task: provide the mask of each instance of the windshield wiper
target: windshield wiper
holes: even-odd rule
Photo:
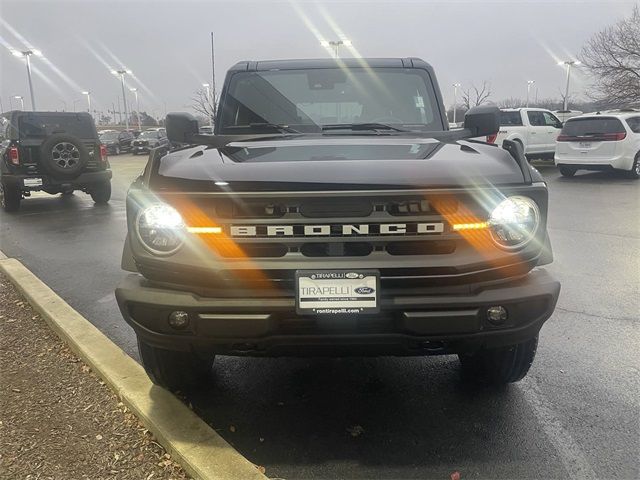
[[[266,122],[253,122],[246,125],[234,125],[233,128],[247,128],[245,127],[254,128],[271,128],[276,130],[282,133],[303,133],[287,125],[281,124],[277,124]]]
[[[322,131],[337,130],[342,130],[349,129],[353,131],[370,131],[387,130],[397,132],[410,132],[410,130],[403,129],[386,124],[380,123],[371,122],[367,123],[362,123],[330,124],[322,125]]]

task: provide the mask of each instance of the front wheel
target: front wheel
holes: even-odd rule
[[[634,161],[633,166],[632,164],[631,169],[625,172],[627,177],[628,178],[635,179],[639,179],[640,177],[640,153],[638,153],[635,158]]]
[[[22,197],[22,193],[20,189],[15,187],[16,186],[11,186],[0,183],[0,205],[5,212],[15,212],[19,210]]]
[[[92,188],[89,192],[93,200],[97,204],[104,204],[108,203],[111,197],[111,182],[107,181]]]
[[[562,176],[567,177],[573,177],[575,174],[577,170],[576,168],[563,165],[561,165],[560,167],[559,165],[559,170]]]
[[[534,360],[537,348],[538,336],[519,344],[503,347],[484,349],[472,354],[459,354],[463,378],[474,382],[498,385],[516,382],[525,377]]]
[[[204,387],[208,384],[211,377],[211,371],[214,359],[213,355],[207,358],[200,357],[193,352],[167,350],[151,346],[138,338],[138,347],[143,367],[153,383],[170,391],[190,391]]]

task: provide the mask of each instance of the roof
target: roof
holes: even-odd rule
[[[319,59],[299,59],[277,60],[251,61],[244,61],[236,63],[229,71],[257,71],[297,69],[330,68],[360,68],[364,67],[401,68],[420,68],[432,70],[432,67],[426,62],[418,58],[351,58],[329,59],[325,58]]]
[[[578,116],[570,118],[572,119],[590,118],[607,117],[613,117],[625,119],[627,118],[640,116],[640,110],[626,109],[620,110],[612,110],[588,113]]]

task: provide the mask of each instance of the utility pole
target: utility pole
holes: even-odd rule
[[[526,105],[527,109],[529,107],[530,89],[533,84],[535,84],[535,80],[528,80],[527,83],[527,90]],[[537,100],[536,101],[537,103]]]
[[[216,116],[217,116],[217,104],[215,74],[215,63],[214,38],[214,34],[215,33],[211,32],[211,52],[212,74],[212,81],[211,86],[212,94],[211,92],[212,97],[211,101],[212,107],[212,115],[213,117],[210,124],[212,126]]]
[[[461,85],[460,83],[454,83],[453,85],[454,89],[453,100],[453,114],[452,123],[456,124],[456,120],[457,100],[457,89],[462,86]]]
[[[129,130],[129,120],[128,109],[126,100],[125,85],[124,78],[125,74],[131,75],[132,71],[128,69],[122,68],[119,70],[111,70],[111,73],[115,76],[119,76],[121,83],[122,92],[123,98],[123,103],[124,109],[126,130]]]
[[[36,108],[33,87],[31,72],[30,58],[33,54],[38,57],[42,56],[42,52],[36,49],[31,49],[29,50],[20,51],[18,50],[12,50],[11,52],[14,56],[19,57],[24,57],[26,60],[26,64],[29,88],[32,107],[32,110],[35,112]]]
[[[135,97],[136,105],[136,115],[137,121],[138,131],[141,131],[140,111],[140,107],[138,93],[138,89],[136,88],[130,88],[130,91],[134,93]]]
[[[88,112],[91,113],[91,95],[90,91],[82,91],[81,93],[87,97],[88,108]]]
[[[563,105],[563,110],[568,110],[568,101],[569,91],[570,79],[571,69],[573,65],[579,65],[582,63],[576,59],[571,61],[559,61],[557,65],[566,65],[567,69],[566,78],[566,84],[564,100]]]

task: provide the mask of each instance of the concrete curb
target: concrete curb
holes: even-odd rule
[[[12,282],[61,339],[111,387],[126,405],[154,435],[175,460],[181,464],[187,473],[195,479],[208,480],[236,479],[263,480],[267,478],[257,470],[255,466],[234,449],[210,427],[171,393],[152,384],[143,368],[69,305],[17,260],[5,257],[0,250],[0,269]]]

